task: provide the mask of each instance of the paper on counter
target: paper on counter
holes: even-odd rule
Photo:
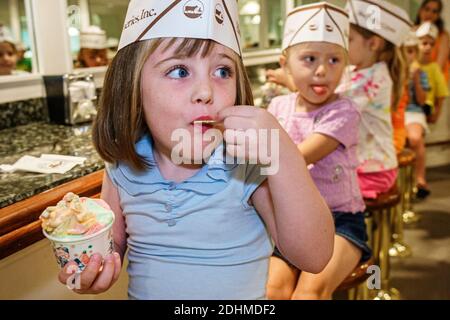
[[[86,158],[60,155],[42,154],[40,158],[35,157],[26,155],[19,159],[15,164],[11,165],[0,165],[0,170],[10,173],[16,171],[24,171],[48,174],[55,173],[63,174],[67,172],[77,165],[83,164]]]

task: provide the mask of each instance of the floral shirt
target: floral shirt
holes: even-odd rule
[[[393,84],[386,63],[381,62],[373,65],[372,67],[361,70],[350,69],[350,78],[344,77],[343,83],[338,87],[337,92],[345,95],[351,98],[356,104],[361,113],[361,122],[359,132],[359,141],[357,150],[357,154],[360,165],[358,171],[364,173],[380,172],[397,168],[397,160],[396,153],[393,141],[393,129],[391,117],[391,101]]]

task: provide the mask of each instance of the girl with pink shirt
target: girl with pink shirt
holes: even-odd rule
[[[360,261],[367,261],[372,253],[366,243],[367,239],[364,215],[365,206],[359,189],[356,171],[358,164],[356,152],[360,114],[353,101],[334,93],[341,79],[347,63],[347,57],[349,22],[346,12],[332,5],[324,3],[302,6],[289,13],[286,23],[283,52],[280,62],[284,69],[290,76],[297,92],[289,95],[274,98],[268,109],[279,121],[291,137],[310,166],[310,173],[319,190],[333,213],[335,228],[334,252],[330,261],[322,272],[315,274],[299,270],[289,262],[277,248],[270,262],[267,294],[269,299],[331,299],[333,292],[352,271]]]

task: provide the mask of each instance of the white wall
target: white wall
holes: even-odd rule
[[[13,299],[67,299],[71,300],[80,299],[127,299],[127,293],[128,277],[126,271],[126,261],[118,282],[107,292],[100,295],[80,295],[72,292],[65,286],[59,283],[57,276],[59,270],[48,239],[44,239],[4,259],[0,260],[0,300]]]

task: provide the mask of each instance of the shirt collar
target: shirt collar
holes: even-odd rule
[[[231,177],[233,169],[238,165],[234,159],[225,154],[224,149],[224,145],[220,144],[214,151],[207,163],[193,176],[179,183],[165,179],[161,174],[154,158],[153,147],[153,140],[148,133],[140,139],[136,144],[136,149],[137,153],[148,161],[153,167],[144,171],[138,171],[130,166],[123,163],[118,164],[119,179],[125,184],[125,189],[130,193],[134,195],[154,193],[160,190],[185,190],[207,195],[215,194],[225,188]]]

